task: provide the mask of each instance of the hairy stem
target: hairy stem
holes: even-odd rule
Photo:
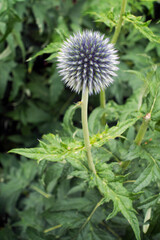
[[[91,147],[89,139],[88,121],[88,88],[86,88],[85,92],[82,92],[82,99],[81,112],[82,124],[84,140],[85,147],[87,152],[88,164],[90,170],[95,174],[96,174],[96,172],[92,157],[91,152]]]
[[[143,120],[143,121],[140,127],[136,137],[135,139],[135,143],[138,145],[140,145],[143,139],[145,134],[148,127],[149,122],[151,118],[151,114],[149,113],[147,113]]]
[[[120,17],[116,27],[115,30],[114,34],[112,38],[111,43],[116,44],[118,38],[121,30],[123,19],[123,14],[125,13],[126,3],[127,5],[127,0],[122,0],[121,8]],[[104,90],[100,92],[100,106],[103,108],[105,108],[106,99],[105,96],[105,92]],[[102,122],[104,125],[106,121],[105,120],[105,115],[103,115],[102,118]]]

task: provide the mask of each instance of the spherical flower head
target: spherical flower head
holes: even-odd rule
[[[63,78],[62,79],[66,85],[76,92],[80,93],[81,89],[84,92],[86,88],[88,88],[89,94],[93,94],[93,92],[98,93],[103,90],[110,85],[113,81],[112,77],[116,75],[115,71],[119,70],[118,69],[117,64],[119,63],[117,53],[116,55],[117,50],[115,50],[113,44],[109,43],[109,39],[105,37],[98,32],[94,32],[90,30],[86,30],[81,33],[79,32],[70,37],[66,40],[62,46],[58,56],[58,65],[57,65],[60,74]]]

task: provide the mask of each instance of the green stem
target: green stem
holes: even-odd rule
[[[112,44],[116,44],[118,38],[121,30],[123,19],[123,14],[125,13],[126,3],[127,5],[127,0],[122,0],[122,2],[120,16],[119,20],[115,29],[115,31],[111,41]],[[105,96],[105,92],[104,90],[100,92],[100,106],[103,108],[105,108],[106,99]],[[106,122],[105,120],[105,115],[103,115],[102,118],[102,123],[106,124],[104,123]]]
[[[151,118],[151,114],[149,113],[147,113],[143,120],[143,121],[140,127],[136,137],[135,139],[135,143],[138,145],[140,145],[143,139],[145,134],[148,127],[149,122]]]
[[[111,43],[116,44],[118,38],[121,30],[123,19],[123,14],[125,13],[126,3],[127,5],[127,0],[122,0],[122,2],[120,16],[119,20],[117,25],[113,36],[112,39]]]
[[[96,172],[92,157],[91,152],[91,147],[89,139],[88,121],[88,89],[87,87],[84,93],[82,91],[82,99],[81,112],[82,124],[84,140],[85,147],[87,152],[88,164],[90,170],[95,174],[96,174]]]
[[[105,95],[105,91],[101,91],[100,94],[100,106],[103,108],[105,108],[106,100]],[[102,126],[103,125],[107,124],[106,123],[106,117],[104,113],[101,119]]]
[[[105,97],[105,91],[101,91],[100,94],[100,106],[103,108],[105,108],[105,100],[106,102]]]
[[[93,215],[99,206],[103,203],[104,199],[103,197],[96,205],[89,216],[84,223],[80,229],[79,232],[79,234],[90,220]]]

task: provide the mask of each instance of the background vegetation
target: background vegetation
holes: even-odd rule
[[[105,192],[100,181],[97,188],[97,182],[91,181],[91,176],[80,167],[78,161],[72,162],[76,148],[80,149],[78,158],[84,157],[82,142],[82,138],[79,105],[72,105],[82,98],[65,88],[57,72],[55,58],[57,49],[65,38],[74,32],[84,29],[91,29],[99,31],[112,38],[120,14],[121,0],[86,0],[1,0],[0,5],[0,111],[1,144],[0,165],[0,211],[1,217],[0,240],[26,239],[37,240],[64,239],[93,240],[139,239],[139,229],[133,215],[129,216],[134,220],[128,224],[124,209],[120,209],[120,204],[115,202],[116,195],[109,194],[108,202],[102,198],[101,194]],[[116,47],[119,51],[120,63],[118,75],[113,85],[106,90],[107,104],[105,111],[107,118],[107,125],[105,131],[99,120],[104,112],[99,106],[99,95],[90,96],[89,107],[90,116],[89,123],[94,155],[100,172],[105,169],[108,177],[107,181],[115,183],[110,186],[120,196],[127,196],[126,204],[132,209],[132,202],[138,218],[142,239],[159,240],[160,236],[159,226],[160,222],[159,208],[160,168],[159,138],[160,124],[159,62],[160,54],[159,14],[160,6],[159,1],[141,1],[128,0],[124,22]],[[143,118],[149,111],[152,115],[151,122],[141,146],[135,146],[133,142]],[[31,147],[33,152],[21,152],[23,156],[7,153],[11,148]],[[72,148],[66,164],[62,161],[68,147]],[[37,146],[37,139],[41,139],[42,134],[53,133],[45,136],[39,148],[32,148]],[[46,157],[46,152],[55,151],[55,155]],[[111,141],[106,132],[110,126]],[[108,162],[108,165],[98,165],[98,161],[102,163]],[[112,128],[119,122],[118,129]],[[25,61],[35,55],[31,61]],[[38,159],[38,164],[31,159]],[[59,161],[55,165],[52,161]],[[29,161],[25,156],[31,158]],[[125,188],[121,187],[123,182]]]

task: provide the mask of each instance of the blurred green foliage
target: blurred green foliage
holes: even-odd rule
[[[1,116],[0,125],[2,132],[0,137],[2,152],[0,156],[0,211],[1,217],[0,240],[24,239],[39,240],[62,239],[66,240],[75,239],[111,240],[122,239],[129,240],[136,239],[127,220],[128,219],[138,240],[139,232],[137,225],[136,210],[141,232],[142,240],[159,240],[160,236],[159,226],[160,220],[159,204],[160,168],[159,140],[160,122],[159,62],[160,52],[159,17],[157,12],[160,7],[158,1],[139,1],[129,0],[127,6],[127,12],[124,17],[124,23],[116,47],[119,51],[120,61],[120,70],[114,84],[106,90],[107,100],[106,109],[102,110],[99,106],[99,96],[91,96],[89,104],[89,124],[94,156],[99,175],[96,180],[89,172],[86,167],[81,127],[79,116],[78,105],[71,105],[81,99],[64,87],[56,70],[56,53],[62,41],[73,32],[87,28],[100,31],[111,38],[118,19],[121,4],[120,0],[105,1],[89,0],[0,0],[0,112]],[[142,146],[135,146],[133,142],[142,117],[151,110],[152,118]],[[146,235],[142,229],[148,208],[152,208],[152,215],[148,221],[149,229]],[[28,149],[17,149],[11,151],[24,155],[20,157],[6,153],[10,148],[32,147]],[[105,113],[107,117],[107,124],[105,130],[100,122],[100,118]],[[37,160],[39,164],[27,159],[25,157]],[[43,134],[43,139],[39,141],[38,147],[34,148]],[[90,217],[95,208],[94,215]]]

